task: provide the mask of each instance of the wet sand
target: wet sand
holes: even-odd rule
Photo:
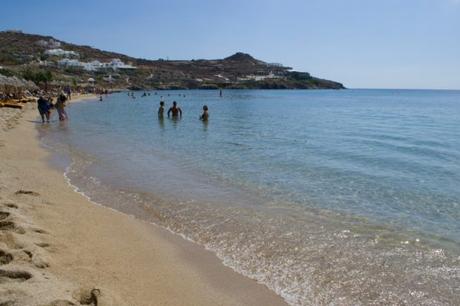
[[[41,147],[37,138],[37,114],[35,105],[29,103],[24,111],[0,109],[0,304],[11,305],[285,305],[283,300],[265,287],[223,266],[214,254],[159,227],[88,201],[85,197],[77,193],[67,184],[62,173],[50,167],[48,163],[49,153]]]

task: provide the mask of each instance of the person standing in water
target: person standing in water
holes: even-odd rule
[[[201,116],[200,115],[200,120],[205,121],[203,122],[207,122],[209,118],[208,108],[207,105],[204,105],[203,108],[203,112]]]
[[[158,110],[158,117],[161,119],[163,119],[164,115],[164,101],[160,101],[160,106]]]
[[[171,114],[172,114],[172,118],[181,118],[182,116],[182,111],[180,107],[177,107],[177,103],[175,100],[173,103],[173,106],[169,109],[167,114],[169,119],[170,115]]]
[[[71,99],[71,91],[70,87],[66,87],[64,91],[68,100],[70,101]]]
[[[37,101],[38,110],[42,120],[42,123],[45,123],[45,117],[48,124],[50,120],[50,108],[49,101],[48,101],[41,96],[40,96],[38,100]]]
[[[65,107],[65,103],[67,99],[64,93],[61,93],[57,99],[55,106],[58,112],[59,116],[59,120],[62,121],[68,119],[67,112],[66,114]]]

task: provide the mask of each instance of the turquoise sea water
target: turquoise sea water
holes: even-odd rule
[[[394,303],[455,305],[460,296],[460,91],[370,90],[313,91],[227,90],[221,99],[216,91],[162,91],[134,99],[123,93],[108,96],[101,102],[83,102],[69,106],[70,121],[39,128],[43,142],[66,160],[66,175],[72,184],[95,201],[163,226],[196,242],[215,252],[226,265],[265,284],[294,305]],[[158,119],[156,113],[161,95],[168,106],[176,99],[184,113],[182,120]],[[207,124],[197,120],[204,103],[210,107],[210,119]]]

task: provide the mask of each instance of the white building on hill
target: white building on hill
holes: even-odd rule
[[[62,67],[72,67],[81,68],[87,71],[95,71],[103,69],[110,69],[114,70],[123,69],[136,69],[136,67],[128,64],[126,64],[119,59],[113,59],[109,62],[101,62],[96,60],[89,62],[82,62],[78,60],[74,59],[65,58],[58,61],[58,65]]]
[[[61,49],[50,49],[45,51],[45,54],[55,56],[72,57],[79,57],[79,55],[77,52],[73,51],[68,51]]]

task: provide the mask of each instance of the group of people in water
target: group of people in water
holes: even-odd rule
[[[49,123],[51,118],[52,110],[56,109],[58,113],[59,119],[61,121],[67,120],[68,116],[65,110],[66,104],[66,100],[67,102],[69,96],[62,92],[57,98],[56,103],[53,104],[53,100],[51,97],[45,98],[42,94],[37,101],[37,105],[39,113],[41,117],[42,123]]]
[[[176,101],[173,101],[173,102],[172,106],[168,109],[167,113],[167,117],[170,118],[174,119],[178,119],[182,118],[182,109],[178,106]],[[165,110],[165,103],[163,99],[163,95],[160,98],[160,105],[157,113],[160,120],[164,118]],[[208,108],[207,104],[202,107],[203,111],[199,118],[201,120],[207,122],[209,118]],[[133,99],[137,99],[133,92],[128,92],[128,94],[127,95]],[[142,97],[150,96],[150,93],[148,93],[144,92],[141,96]],[[183,97],[187,96],[184,94],[179,94],[179,96]],[[222,90],[219,95],[222,96]],[[153,94],[157,95],[157,91]],[[170,96],[170,94],[167,95]]]
[[[133,99],[136,99],[136,97],[134,93],[134,92],[129,91],[131,92],[128,92],[127,95]],[[150,92],[145,92],[140,96],[142,97],[146,97],[151,95]],[[186,96],[185,94],[179,94],[179,96],[187,97]],[[154,95],[156,95],[159,93],[155,92],[154,91]],[[168,96],[172,95],[168,93]],[[161,95],[161,99],[163,98]]]
[[[62,93],[57,97],[56,101],[53,105],[53,100],[51,97],[45,98],[42,94],[39,98],[37,102],[38,110],[41,117],[42,123],[49,123],[51,118],[52,110],[56,109],[60,120],[61,121],[67,120],[68,116],[65,110],[67,100],[70,100],[70,95],[64,92],[60,92]],[[173,101],[172,106],[168,109],[167,114],[168,118],[178,119],[182,118],[182,109],[178,106],[176,101]],[[199,117],[200,120],[207,122],[209,118],[208,106],[204,105],[202,108],[202,113]],[[165,103],[161,96],[160,105],[158,111],[158,116],[161,120],[164,118],[165,108]],[[134,94],[128,93],[129,96],[134,97]],[[103,100],[101,94],[99,101]]]
[[[182,109],[178,106],[176,100],[175,102],[174,100],[172,105],[167,112],[168,119],[169,118],[178,119],[182,118]],[[200,120],[205,121],[207,122],[209,118],[208,108],[206,104],[202,107],[203,111],[199,118]],[[161,99],[160,104],[158,111],[158,115],[159,119],[163,119],[164,118],[165,106],[165,102]]]

